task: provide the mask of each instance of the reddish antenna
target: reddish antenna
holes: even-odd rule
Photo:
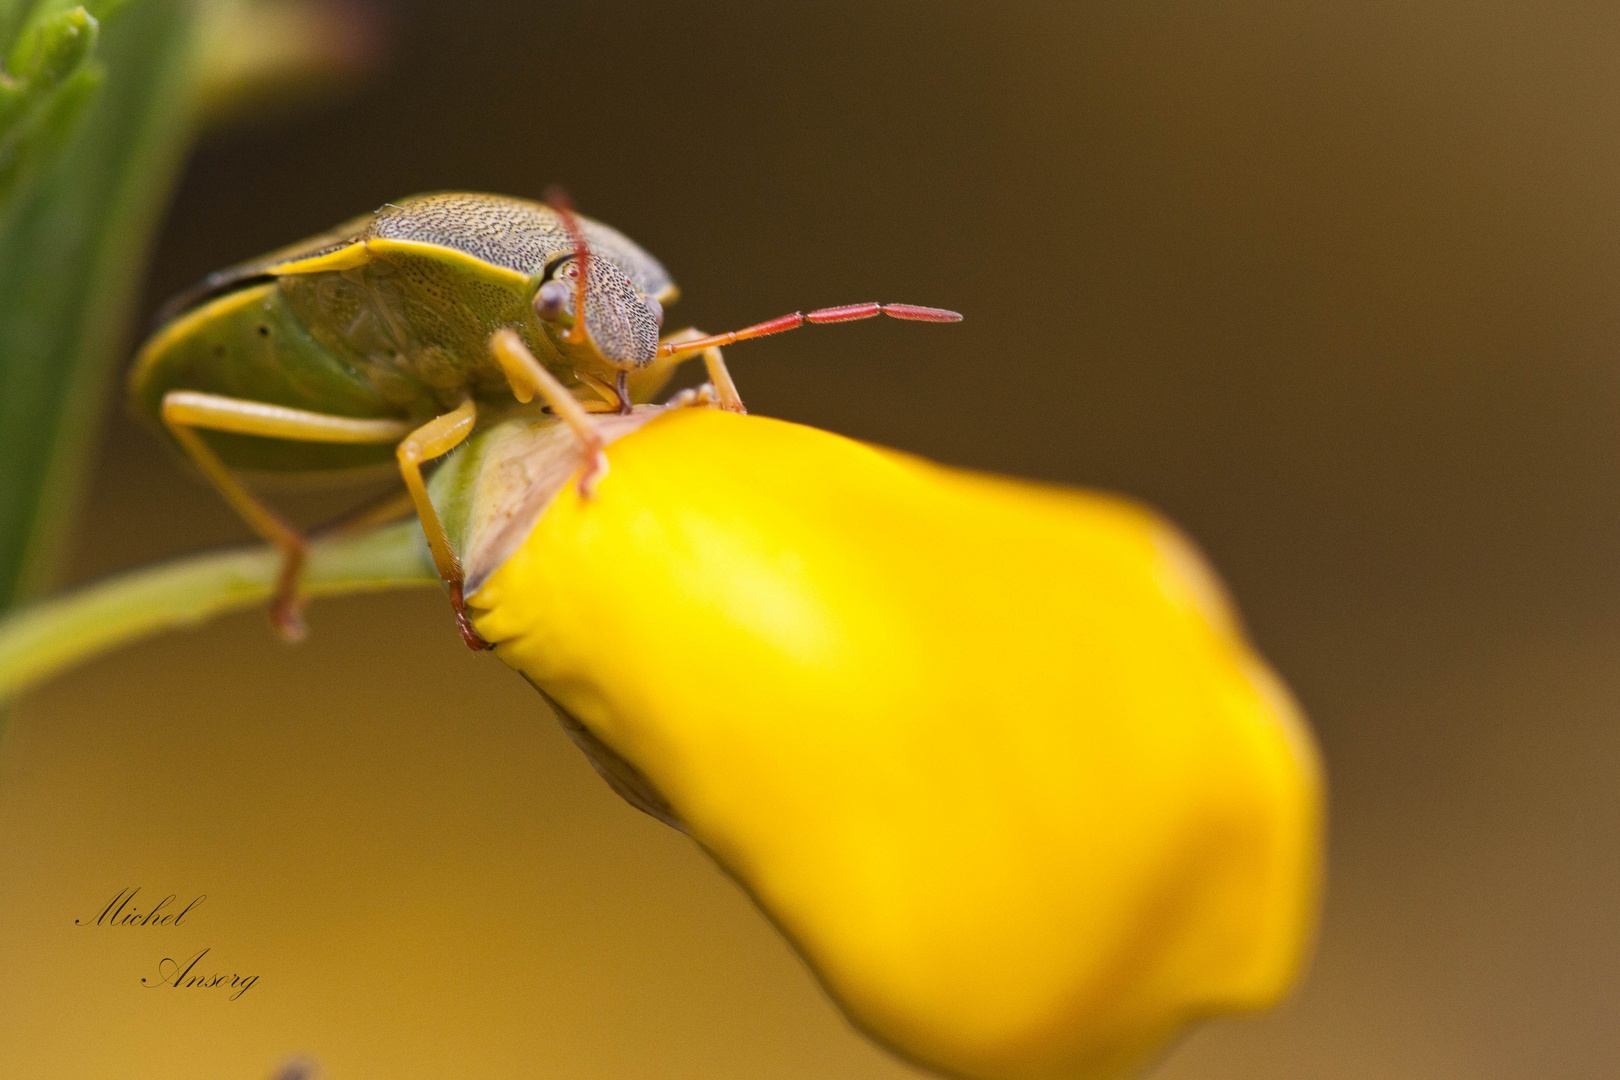
[[[577,344],[585,340],[585,318],[587,285],[590,260],[589,248],[578,220],[573,201],[565,189],[559,184],[553,184],[546,189],[545,200],[558,214],[573,246],[577,270],[575,281],[575,321],[566,338],[569,343]]]
[[[797,329],[807,323],[819,325],[855,321],[883,315],[902,320],[938,323],[954,323],[962,320],[962,314],[945,309],[906,304],[885,304],[869,302],[818,309],[807,313],[796,312],[734,331],[692,340],[670,341],[660,345],[656,355],[665,356],[720,346]],[[571,197],[559,183],[547,187],[544,199],[559,216],[573,246],[576,263],[575,286],[575,321],[566,338],[572,345],[584,342],[586,335],[585,318],[586,300],[591,254]],[[627,403],[625,387],[627,372],[620,371],[620,399]]]
[[[818,309],[807,313],[796,312],[738,330],[699,339],[668,342],[660,346],[658,355],[663,356],[718,346],[725,346],[742,341],[797,329],[807,323],[818,325],[854,321],[884,315],[901,320],[940,323],[960,322],[964,316],[956,312],[944,309],[905,304],[883,304],[870,302]]]

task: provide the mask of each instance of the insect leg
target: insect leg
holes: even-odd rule
[[[173,391],[164,396],[162,419],[179,444],[217,490],[253,530],[283,552],[283,565],[271,606],[272,623],[285,639],[300,640],[306,632],[296,589],[307,546],[303,536],[285,522],[243,484],[197,432],[197,428],[303,441],[350,443],[394,442],[408,430],[408,425],[394,420],[362,420],[327,415],[240,399],[188,391]]]
[[[627,395],[622,395],[612,386],[600,379],[585,372],[575,372],[581,381],[597,393],[604,401],[583,403],[587,412],[621,411],[630,407]]]
[[[668,349],[669,363],[678,364],[700,352],[703,356],[709,379],[718,397],[721,408],[738,413],[747,413],[724,360],[721,349],[717,344],[682,350],[681,344],[705,340],[708,336],[695,328],[688,328],[665,337],[661,343],[661,351]]]
[[[608,469],[602,439],[582,404],[535,358],[515,332],[502,328],[490,338],[490,347],[507,376],[514,393],[520,402],[531,401],[537,394],[544,398],[547,404],[574,432],[579,439],[585,458],[577,485],[581,498],[591,498],[596,484]]]
[[[466,618],[463,603],[463,573],[460,563],[450,546],[442,524],[428,496],[421,472],[421,465],[455,448],[472,433],[476,420],[476,405],[469,396],[457,408],[419,427],[400,442],[395,452],[400,470],[421,522],[439,575],[449,586],[451,600],[464,641],[476,651],[490,647],[476,632]]]

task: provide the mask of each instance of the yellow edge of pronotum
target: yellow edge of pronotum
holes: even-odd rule
[[[329,253],[271,266],[265,272],[283,276],[289,276],[338,271],[359,267],[375,259],[392,255],[414,255],[436,259],[460,262],[479,273],[504,279],[520,289],[528,283],[529,277],[515,270],[486,261],[454,248],[432,242],[386,238],[372,238]]]
[[[371,257],[367,242],[359,241],[319,255],[298,258],[286,263],[272,264],[264,268],[263,273],[281,276],[341,271],[358,267],[369,261]]]
[[[414,255],[461,262],[483,274],[504,279],[519,290],[528,284],[531,277],[513,269],[481,259],[452,247],[427,241],[407,240],[392,238],[373,238],[350,244],[336,250],[265,267],[261,273],[279,276],[291,276],[340,271],[359,267],[376,258],[392,254]],[[679,287],[672,283],[654,296],[662,304],[673,303],[680,295]]]
[[[425,241],[412,241],[389,238],[368,240],[353,246],[366,248],[372,258],[391,253],[410,254],[460,261],[489,275],[505,279],[517,287],[522,288],[528,285],[532,278],[510,268],[491,263],[454,248]],[[274,268],[272,272],[283,274],[316,272],[325,269],[339,269],[344,267],[314,265],[332,256],[328,255],[301,261]],[[672,282],[668,287],[653,296],[662,304],[671,304],[680,296],[680,289]]]

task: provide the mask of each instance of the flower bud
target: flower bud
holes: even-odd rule
[[[468,571],[467,603],[479,634],[550,699],[605,777],[637,805],[686,830],[741,884],[796,947],[856,1025],[914,1062],[975,1080],[1066,1080],[1118,1076],[1143,1062],[1194,1019],[1274,1004],[1298,974],[1314,922],[1320,865],[1321,783],[1316,749],[1290,696],[1245,641],[1213,576],[1174,528],[1141,507],[1112,497],[958,471],[791,423],[695,408],[622,417],[609,471],[588,500],[566,478],[577,468],[555,428],[533,425],[496,434],[445,473]]]

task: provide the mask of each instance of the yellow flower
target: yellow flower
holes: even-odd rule
[[[1300,968],[1314,920],[1320,856],[1321,778],[1313,743],[1286,691],[1243,640],[1217,584],[1188,544],[1151,512],[1115,498],[961,472],[794,424],[699,408],[665,412],[610,446],[610,468],[589,500],[558,478],[523,510],[464,507],[458,525],[470,563],[468,604],[478,631],[563,712],[577,739],[622,794],[688,831],[745,888],[799,950],[855,1024],[908,1058],[951,1074],[983,1080],[1114,1077],[1138,1065],[1195,1018],[1273,1004]],[[513,488],[519,453],[473,452],[461,470]]]

